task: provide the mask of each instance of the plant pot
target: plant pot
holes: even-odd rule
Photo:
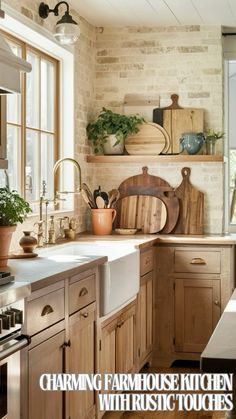
[[[124,151],[124,139],[121,139],[119,143],[115,145],[115,144],[117,141],[117,139],[114,134],[113,135],[109,135],[106,139],[106,141],[103,145],[103,150],[105,155],[122,155]]]
[[[16,229],[16,225],[13,225],[9,226],[0,226],[0,268],[2,267],[6,267],[8,262],[9,255],[9,251],[12,235],[15,231]]]

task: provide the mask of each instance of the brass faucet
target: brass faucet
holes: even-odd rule
[[[82,192],[81,191],[81,168],[79,164],[75,159],[71,158],[62,158],[56,162],[53,168],[53,173],[54,191],[54,197],[55,203],[58,199],[58,195],[62,194],[66,194],[73,193],[73,194]],[[78,172],[79,176],[79,187],[77,191],[63,191],[59,192],[55,190],[55,177],[58,169],[63,162],[71,162],[76,168]]]

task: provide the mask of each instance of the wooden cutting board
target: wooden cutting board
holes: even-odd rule
[[[175,228],[174,227],[173,233],[182,234],[188,234],[199,235],[203,234],[204,228],[204,194],[193,186],[190,181],[190,175],[191,171],[189,167],[184,167],[181,172],[183,178],[182,182],[179,187],[175,191],[176,195],[179,199],[180,203],[180,209],[179,218]]]
[[[174,190],[167,181],[157,176],[149,175],[148,173],[148,169],[146,166],[142,168],[142,174],[130,177],[121,183],[120,187],[119,185],[120,198],[123,198],[127,196],[138,195],[147,195],[157,197],[163,201],[166,207],[167,213],[167,220],[165,225],[161,232],[167,234],[171,232],[175,226],[177,222],[179,214],[179,200],[175,195]],[[116,226],[120,227],[119,226],[120,212],[120,202],[119,200],[116,206],[117,211]]]
[[[127,151],[130,155],[157,155],[159,154],[168,147],[170,142],[169,137],[167,133],[164,128],[157,124],[149,122],[150,123],[144,123],[139,126],[139,132],[128,136],[125,141],[125,147]]]
[[[197,133],[199,132],[203,132],[204,114],[203,109],[185,108],[187,109],[169,109],[163,111],[163,126],[168,133],[171,139],[171,145],[170,149],[172,153],[177,154],[180,152],[180,139],[183,133],[193,132]]]
[[[132,196],[128,196],[122,199],[120,203],[120,228],[135,228],[139,230],[146,234],[156,233],[160,231],[165,225],[167,217],[167,211],[164,203],[159,198],[151,196],[145,195],[134,195]]]

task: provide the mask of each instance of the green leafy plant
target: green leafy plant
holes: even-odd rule
[[[15,190],[11,191],[8,187],[3,187],[5,188],[0,188],[0,226],[5,226],[14,225],[19,222],[19,223],[23,223],[28,213],[32,212],[32,211],[29,205]]]
[[[216,139],[214,140],[220,139],[224,137],[224,132],[220,132],[219,130],[219,132],[215,131],[214,130],[210,128],[211,129],[207,129],[205,134],[205,138],[206,140],[209,139]]]
[[[125,140],[129,134],[137,133],[139,130],[139,125],[146,121],[142,116],[138,115],[133,115],[131,116],[115,113],[109,109],[103,108],[99,115],[94,121],[89,123],[87,127],[87,133],[89,141],[93,144],[95,153],[98,153],[99,151],[103,151],[103,145],[107,140],[108,136],[114,134],[117,140],[114,145],[114,146],[118,144],[123,139]]]

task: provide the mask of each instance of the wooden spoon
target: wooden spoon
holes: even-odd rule
[[[104,200],[101,196],[97,196],[96,201],[97,208],[102,209],[106,207],[106,204]]]
[[[81,192],[81,194],[86,204],[91,208],[92,208],[90,201],[86,192],[86,191],[82,189]]]
[[[82,190],[84,190],[87,195],[89,201],[91,205],[91,208],[96,208],[96,205],[94,200],[93,195],[90,189],[86,183],[82,183]]]
[[[110,208],[114,207],[115,203],[116,203],[120,196],[120,194],[118,190],[116,189],[114,189],[109,192],[109,202],[108,207]]]

